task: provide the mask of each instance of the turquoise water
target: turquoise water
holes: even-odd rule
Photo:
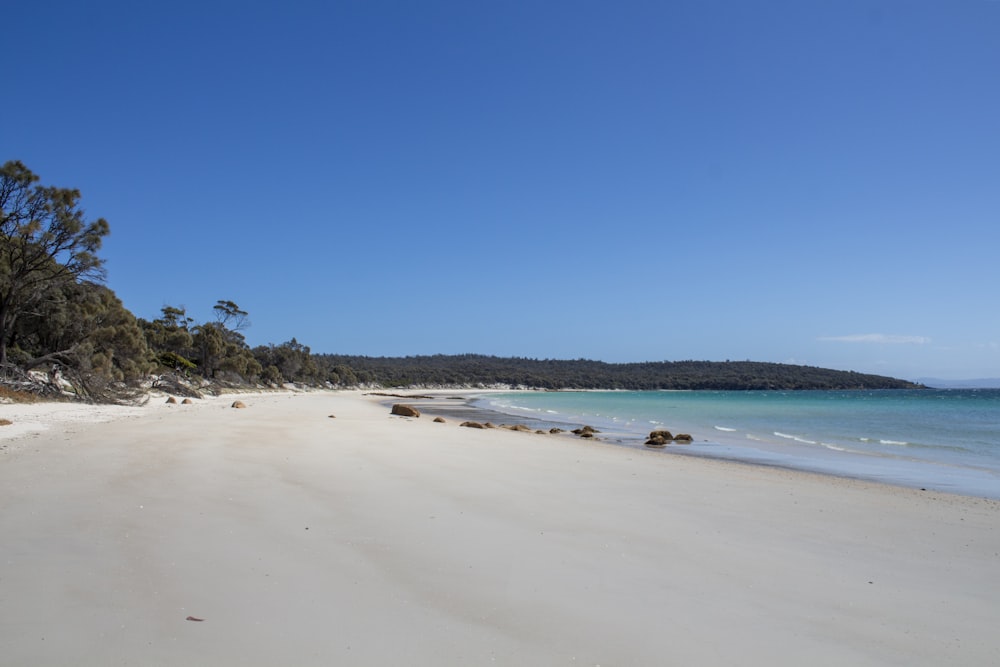
[[[627,446],[640,446],[648,431],[658,428],[690,433],[696,442],[682,451],[686,454],[730,459],[1000,499],[1000,389],[978,390],[787,391],[607,392],[523,392],[483,396],[476,401],[480,407],[556,423],[589,424],[603,431],[604,439]],[[666,451],[682,452],[680,445]]]

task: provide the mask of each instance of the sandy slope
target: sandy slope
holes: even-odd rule
[[[0,664],[179,665],[459,665],[496,663],[512,665],[802,665],[1000,665],[1000,503],[633,450],[561,436],[474,430],[393,416],[373,399],[347,392],[244,397],[248,409],[231,409],[227,398],[188,406],[151,405],[103,423],[69,422],[0,443],[0,557]],[[0,406],[0,418],[13,413],[13,406]]]

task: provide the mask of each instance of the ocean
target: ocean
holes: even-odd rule
[[[1000,499],[1000,389],[954,390],[802,391],[651,391],[523,392],[481,395],[472,402],[473,407],[504,413],[543,424],[588,424],[600,430],[602,439],[625,447],[641,447],[650,430],[661,429],[692,434],[692,445],[671,445],[661,452],[726,459],[996,499]]]

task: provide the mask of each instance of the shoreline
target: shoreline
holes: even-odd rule
[[[934,480],[874,474],[856,474],[822,466],[819,462],[807,460],[796,464],[770,457],[767,449],[757,450],[732,435],[715,433],[709,438],[699,432],[694,445],[669,445],[663,449],[649,449],[643,445],[646,436],[630,431],[612,431],[605,426],[604,433],[598,434],[592,442],[612,445],[630,451],[643,451],[654,455],[679,456],[711,461],[884,485],[891,487],[1000,501],[1000,487],[994,490],[990,480],[983,482],[979,493],[956,490]],[[584,426],[584,422],[551,420],[474,405],[492,394],[538,393],[535,389],[436,388],[427,390],[407,389],[396,392],[383,390],[326,390],[285,388],[280,390],[240,391],[195,399],[193,405],[173,408],[195,410],[214,405],[220,406],[242,398],[292,395],[355,394],[368,399],[374,399],[388,410],[396,401],[412,404],[428,416],[440,416],[449,420],[491,422],[498,426],[528,425],[531,429],[558,427],[568,432],[555,436],[578,443],[584,441],[567,431]],[[168,398],[170,393],[154,392],[143,406],[100,405],[72,402],[0,403],[0,416],[14,416],[14,424],[0,427],[0,456],[18,451],[50,430],[72,432],[87,425],[140,418]],[[702,427],[677,421],[675,430],[698,432]],[[719,451],[695,451],[705,444],[719,447]],[[566,390],[585,394],[593,390]]]
[[[656,453],[785,470],[838,478],[859,480],[896,487],[996,500],[1000,500],[1000,482],[994,473],[976,467],[917,460],[894,459],[892,466],[886,466],[886,460],[859,452],[833,454],[825,449],[811,450],[796,445],[776,447],[776,443],[744,439],[734,433],[728,433],[715,427],[706,435],[707,427],[679,420],[671,420],[672,431],[694,433],[696,438],[691,445],[669,445]],[[614,425],[609,428],[606,417],[592,422],[607,431],[607,437],[597,437],[605,442],[630,449],[645,449],[646,432],[640,433],[636,430],[614,430]],[[507,421],[530,423],[537,421],[548,424],[581,426],[584,422],[570,421],[547,421],[514,411],[477,407],[481,411],[498,415],[498,422]],[[517,394],[517,390],[484,392],[469,396],[467,403],[477,402],[494,393]]]
[[[656,452],[533,433],[460,428],[457,423],[392,416],[380,397],[348,391],[244,395],[245,409],[232,409],[229,395],[193,406],[149,404],[139,416],[44,431],[0,459],[0,527],[7,546],[0,574],[0,651],[11,664],[413,664],[793,664],[820,659],[823,664],[992,664],[1000,657],[997,567],[1000,563],[1000,502]]]
[[[371,393],[366,394],[380,399],[379,404],[389,410],[393,404],[401,402],[418,408],[423,416],[439,416],[456,421],[473,420],[493,423],[497,429],[522,424],[534,430],[536,426],[555,425],[563,429],[563,433],[547,436],[559,438],[572,444],[585,444],[591,446],[609,445],[630,452],[640,451],[652,456],[686,457],[697,461],[780,472],[834,482],[855,483],[861,486],[885,487],[889,492],[906,490],[913,493],[950,496],[996,503],[1000,509],[1000,491],[994,495],[973,494],[942,488],[922,487],[916,484],[874,476],[855,475],[805,467],[761,459],[693,451],[691,445],[671,444],[662,449],[644,447],[645,436],[621,433],[599,433],[594,439],[583,440],[569,431],[584,426],[584,422],[568,421],[549,421],[509,412],[471,405],[489,394],[502,393],[533,392],[537,390],[504,390],[433,390],[413,396],[398,394],[390,396]],[[712,441],[706,438],[703,442],[725,445],[725,440]],[[440,398],[450,402],[437,402]],[[456,405],[451,400],[462,401]]]

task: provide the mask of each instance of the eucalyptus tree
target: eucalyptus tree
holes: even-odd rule
[[[214,307],[216,322],[208,322],[195,326],[192,330],[193,335],[192,339],[200,372],[207,378],[217,378],[219,371],[247,380],[252,380],[261,374],[263,369],[249,348],[241,331],[249,327],[248,313],[240,308],[235,302],[220,299]]]
[[[243,310],[235,303],[229,300],[218,300],[216,304],[213,308],[217,322],[226,330],[232,332],[239,332],[249,327],[250,323],[248,317],[248,312]]]

